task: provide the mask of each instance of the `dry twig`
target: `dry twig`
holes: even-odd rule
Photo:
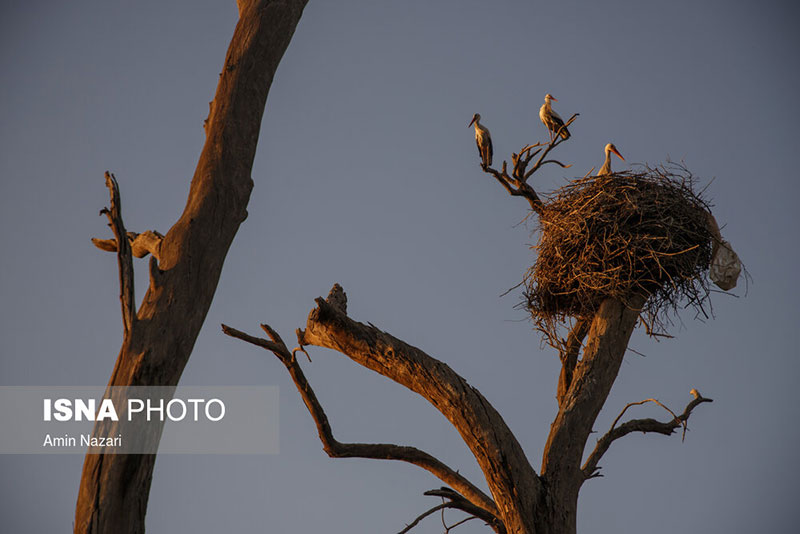
[[[569,318],[590,318],[605,298],[617,298],[627,303],[633,294],[650,295],[642,312],[649,335],[664,335],[667,326],[679,308],[690,305],[703,313],[709,290],[706,274],[710,262],[713,239],[708,223],[709,206],[693,189],[694,178],[686,168],[676,164],[655,168],[645,167],[643,171],[584,178],[572,181],[552,194],[540,213],[541,238],[537,246],[538,258],[526,275],[526,304],[537,326],[551,342],[557,342],[559,325]]]
[[[494,530],[499,534],[505,534],[506,530],[502,522],[498,521],[496,517],[488,513],[481,508],[474,505],[457,492],[447,487],[426,491],[423,495],[441,497],[444,502],[422,513],[403,529],[399,534],[404,534],[408,532],[418,524],[421,520],[437,511],[441,510],[443,515],[445,509],[456,509],[469,514],[469,517],[452,525],[448,526],[444,521],[444,516],[442,516],[442,521],[446,532],[467,521],[473,519],[481,519]]]

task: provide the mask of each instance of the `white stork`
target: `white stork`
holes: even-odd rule
[[[612,152],[618,156],[621,160],[625,161],[624,157],[621,155],[613,143],[608,143],[605,147],[605,160],[603,165],[597,175],[598,176],[608,175],[612,173],[611,168],[611,154]]]
[[[551,108],[551,101],[558,101],[549,93],[545,95],[545,102],[540,109],[539,114],[541,120],[550,133],[550,139],[552,140],[554,135],[561,129],[560,135],[565,140],[569,138],[570,134],[567,128],[560,129],[565,125],[563,119]]]
[[[492,164],[493,150],[491,136],[489,130],[484,126],[480,124],[481,115],[476,112],[468,126],[468,127],[474,125],[476,142],[483,167],[487,167]]]

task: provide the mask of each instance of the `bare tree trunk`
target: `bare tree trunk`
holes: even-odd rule
[[[628,343],[638,319],[640,310],[646,299],[642,296],[635,296],[627,305],[617,300],[609,299],[603,302],[592,320],[582,358],[577,364],[565,394],[560,399],[559,411],[552,425],[543,456],[541,475],[545,479],[551,505],[547,511],[548,533],[572,533],[576,532],[577,501],[579,490],[586,477],[581,467],[585,445],[597,417],[606,400],[620,368]]]
[[[132,269],[127,268],[131,256],[123,260],[124,245],[119,247],[125,338],[108,385],[176,385],[187,362],[214,295],[225,257],[240,224],[247,216],[246,209],[253,183],[250,175],[267,95],[275,72],[293,34],[307,0],[239,0],[240,17],[230,45],[206,126],[207,139],[195,172],[184,212],[160,243],[159,259],[152,258],[150,265],[150,286],[136,316],[125,309],[133,310]],[[156,455],[90,455],[85,460],[77,503],[74,531],[78,533],[144,533],[144,520]]]

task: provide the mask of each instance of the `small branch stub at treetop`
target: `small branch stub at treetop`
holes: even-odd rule
[[[132,260],[132,252],[127,236],[121,213],[121,201],[118,183],[114,175],[105,171],[105,183],[110,195],[110,207],[101,209],[100,214],[107,216],[117,243],[123,243],[117,249],[120,291],[120,297],[125,337],[129,336],[136,319],[134,280],[134,276]]]

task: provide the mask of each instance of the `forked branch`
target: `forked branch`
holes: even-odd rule
[[[689,403],[681,414],[677,415],[655,399],[646,399],[642,401],[627,404],[620,414],[614,421],[609,431],[599,439],[595,448],[583,466],[582,470],[586,479],[600,476],[598,465],[599,461],[609,448],[612,442],[633,432],[640,432],[644,433],[651,432],[670,435],[679,427],[683,427],[684,438],[687,428],[686,423],[695,407],[706,402],[713,402],[713,400],[702,396],[695,388],[691,392],[695,398]],[[630,407],[644,404],[650,402],[656,403],[672,415],[672,419],[666,422],[662,422],[651,418],[630,420],[620,425],[616,426],[624,414]]]
[[[543,166],[549,163],[556,164],[563,168],[569,168],[570,166],[553,159],[545,159],[551,151],[565,140],[557,135],[548,143],[537,143],[523,147],[519,153],[512,153],[512,174],[508,174],[507,164],[505,160],[500,171],[487,166],[481,165],[482,170],[491,175],[513,196],[520,196],[526,199],[534,211],[541,215],[543,208],[543,204],[537,193],[527,182],[530,177]],[[562,129],[566,128],[573,123],[579,114],[574,114],[565,124]],[[528,165],[537,157],[532,167],[528,170]]]
[[[337,283],[328,299],[316,298],[317,307],[310,312],[305,331],[299,331],[298,338],[301,345],[314,345],[339,351],[354,361],[412,390],[427,400],[446,417],[459,433],[482,469],[495,501],[507,503],[498,514],[509,532],[531,532],[537,530],[533,522],[541,503],[538,499],[543,489],[540,479],[528,461],[520,444],[501,416],[481,393],[443,362],[371,325],[358,322],[348,317],[341,306],[334,304],[341,299],[336,295],[343,292]],[[468,495],[464,495],[474,503],[481,505]]]
[[[260,325],[272,341],[255,337],[223,324],[222,329],[225,334],[269,350],[284,364],[316,425],[323,448],[328,455],[335,458],[350,458],[354,457],[404,461],[425,469],[444,482],[456,489],[460,498],[471,505],[472,509],[482,511],[482,516],[499,524],[497,507],[492,499],[464,477],[433,456],[414,447],[389,444],[344,443],[338,441],[333,437],[331,425],[323,408],[292,352],[287,347],[279,335],[269,325]]]
[[[560,136],[561,132],[573,123],[579,115],[577,113],[572,115],[568,121],[556,132],[555,138],[545,145],[542,142],[532,146],[544,146],[543,151],[530,170],[526,171],[527,165],[539,151],[529,154],[523,158],[521,153],[519,158],[515,153],[511,156],[519,160],[518,164],[515,162],[514,174],[517,179],[523,182],[527,182],[531,175],[532,175],[544,165],[548,163],[554,163],[564,168],[568,168],[572,165],[566,165],[556,160],[547,160],[545,159],[552,150],[566,140]]]

